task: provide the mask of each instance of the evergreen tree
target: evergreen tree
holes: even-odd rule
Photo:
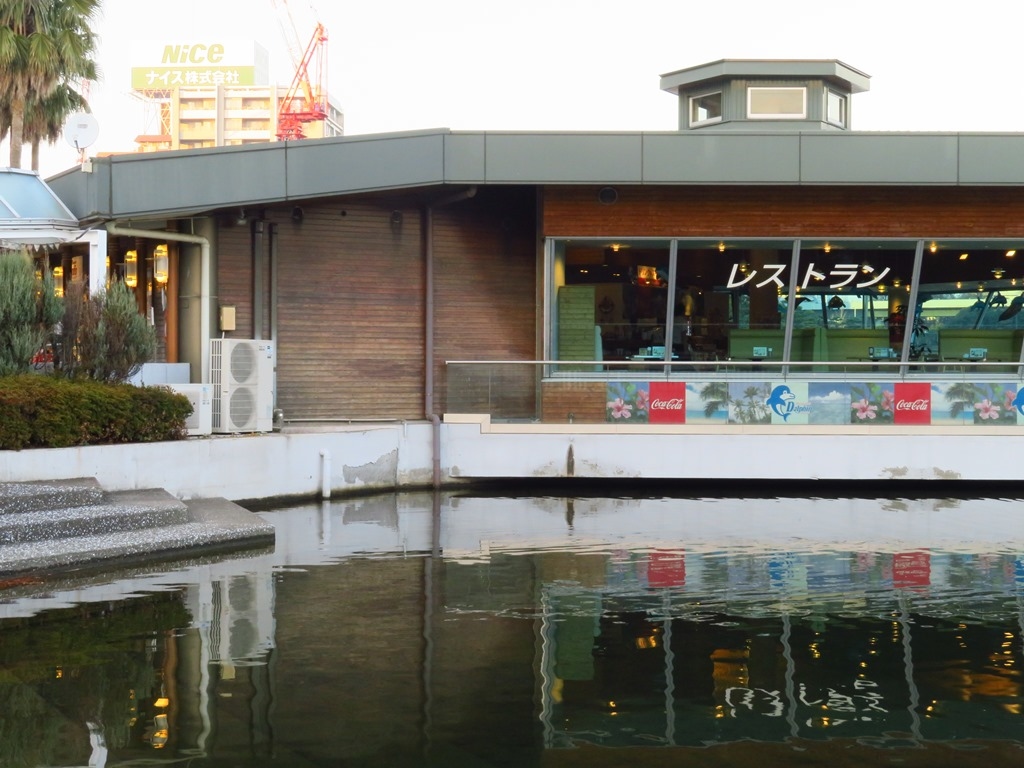
[[[63,314],[63,302],[55,296],[52,278],[45,270],[42,281],[37,280],[32,262],[27,252],[0,251],[0,376],[30,371],[33,357],[43,348]]]
[[[81,290],[69,289],[66,312],[59,341],[61,352],[59,367],[64,375],[71,378],[78,377],[110,382],[122,382],[134,375],[143,365],[154,357],[156,349],[156,332],[139,312],[134,294],[123,282],[114,282],[108,290],[91,296]]]

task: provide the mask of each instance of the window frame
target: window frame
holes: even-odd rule
[[[848,98],[845,94],[832,88],[825,87],[825,122],[831,125],[842,128],[846,128],[848,124]],[[833,96],[838,100],[840,114],[839,119],[833,119],[831,107]]]
[[[691,127],[702,126],[721,122],[723,118],[722,111],[723,91],[719,89],[696,95],[690,96],[688,102],[689,109],[688,114],[688,122]],[[697,103],[701,100],[713,95],[718,95],[719,99],[719,115],[703,119],[697,119],[695,114]]]
[[[748,120],[795,120],[799,119],[806,120],[808,115],[808,90],[806,86],[778,86],[748,85],[746,95],[746,115]],[[754,113],[752,109],[752,101],[754,93],[764,91],[800,91],[802,98],[802,113]]]

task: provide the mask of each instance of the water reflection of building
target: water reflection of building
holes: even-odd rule
[[[167,744],[198,751],[235,745],[266,755],[276,732],[278,751],[292,739],[322,751],[324,760],[380,753],[419,753],[426,745],[468,741],[483,750],[503,739],[547,750],[553,765],[570,764],[566,746],[702,748],[710,743],[738,748],[745,742],[850,738],[880,746],[941,741],[1014,737],[1021,729],[1019,678],[1024,542],[1007,537],[1014,508],[1009,502],[963,500],[956,504],[907,501],[905,510],[883,500],[750,499],[743,504],[748,528],[736,529],[732,503],[709,499],[598,500],[453,498],[439,504],[426,495],[303,505],[269,514],[279,529],[277,551],[181,569],[120,584],[121,596],[155,590],[178,590],[191,615],[188,625],[159,636],[155,659],[160,675],[139,715],[153,717],[153,697],[167,695]],[[48,597],[50,604],[100,598],[98,586]],[[946,537],[966,517],[979,530],[976,542]],[[431,524],[436,514],[443,527],[436,538]],[[102,600],[116,599],[109,584]]]

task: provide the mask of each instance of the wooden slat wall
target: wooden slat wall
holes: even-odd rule
[[[218,232],[217,253],[217,275],[212,332],[216,335],[219,331],[218,305],[234,305],[236,309],[236,331],[225,335],[236,338],[254,338],[252,305],[253,279],[252,268],[253,262],[251,240],[251,229],[249,224],[222,223]]]
[[[445,360],[535,360],[537,353],[537,273],[536,202],[533,188],[481,189],[476,198],[447,207],[437,208],[434,213],[435,303],[435,411],[441,413],[446,409]],[[506,400],[494,411],[516,413],[535,412],[533,388],[509,387],[501,394]],[[521,371],[507,373],[510,379],[523,378]]]
[[[422,418],[424,274],[421,252],[421,218],[417,209],[365,204],[336,204],[319,206],[303,205],[304,219],[298,226],[288,217],[278,225],[279,273],[279,404],[287,418]],[[401,224],[391,225],[392,210],[401,212]]]
[[[351,200],[303,205],[303,223],[292,222],[291,206],[263,211],[266,222],[276,228],[278,247],[278,404],[287,419],[424,418],[425,290],[423,210],[419,204],[388,204]],[[438,414],[445,403],[445,359],[534,359],[536,283],[535,196],[532,190],[484,191],[479,197],[437,210],[434,221],[436,314],[435,399]],[[219,301],[237,306],[237,338],[252,337],[252,296],[250,228],[222,226],[218,244]],[[533,390],[518,394],[532,410]],[[391,223],[394,210],[401,214],[401,224]]]
[[[597,200],[598,187],[549,187],[544,190],[543,229],[545,236],[668,236],[831,237],[1024,237],[1024,188],[825,187],[707,187],[616,187],[619,201],[608,206]]]
[[[606,421],[606,391],[607,385],[603,382],[555,382],[550,381],[542,383],[542,411],[541,418],[544,423],[602,423]]]

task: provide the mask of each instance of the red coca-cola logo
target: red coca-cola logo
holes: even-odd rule
[[[918,411],[927,411],[931,403],[926,399],[921,398],[913,401],[905,400],[898,400],[895,406],[897,411],[903,410]]]
[[[685,423],[685,399],[686,393],[685,382],[650,382],[650,388],[649,423]]]
[[[672,398],[666,400],[656,399],[652,399],[651,404],[652,410],[656,409],[675,410],[684,410],[685,401],[684,398]]]
[[[894,424],[930,424],[931,416],[931,388],[929,383],[916,382],[912,383],[894,383]]]

